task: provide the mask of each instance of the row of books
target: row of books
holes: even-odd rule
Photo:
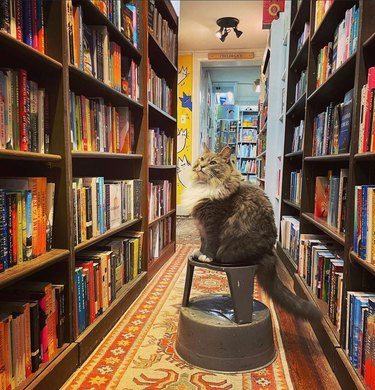
[[[292,143],[291,152],[295,152],[303,150],[304,133],[304,128],[305,124],[303,119],[302,118],[299,125],[295,127],[294,128],[293,138]]]
[[[346,334],[346,352],[352,365],[363,378],[368,389],[374,389],[375,381],[375,292],[351,291],[347,291],[347,311]]]
[[[237,144],[237,158],[256,158],[256,153],[257,151],[256,144]]]
[[[242,173],[251,173],[255,174],[256,172],[256,162],[253,160],[237,160],[237,169]]]
[[[52,236],[55,183],[47,183],[46,177],[33,177],[25,178],[17,177],[19,178],[0,179],[0,273],[16,265],[32,259],[49,251],[52,245]]]
[[[317,0],[315,4],[315,24],[314,31],[316,31],[333,2],[335,0]]]
[[[343,288],[343,275],[344,261],[341,257],[340,249],[337,245],[337,243],[323,235],[305,234],[300,234],[300,247],[298,269],[299,275],[305,280],[307,285],[311,288],[312,292],[315,296],[328,304],[327,314],[334,326],[340,331],[341,327],[342,300]]]
[[[307,84],[306,75],[306,70],[305,70],[303,71],[302,71],[299,79],[295,86],[295,101],[296,101],[302,96],[306,93]]]
[[[242,122],[240,124],[242,128],[247,127],[257,127],[258,121],[258,114],[256,113],[247,113],[243,112],[242,118]]]
[[[173,138],[167,136],[164,131],[157,128],[151,128],[148,132],[148,145],[149,165],[173,165]]]
[[[302,171],[298,170],[296,171],[292,171],[290,174],[290,201],[300,205],[301,202],[301,198],[302,178],[301,172]]]
[[[64,331],[65,324],[64,285],[47,282],[22,281],[0,290],[0,381],[2,389],[14,389],[33,373],[37,371],[41,363],[48,363],[54,356],[58,348],[62,347],[65,338]]]
[[[254,144],[257,140],[257,130],[255,129],[247,129],[242,127],[238,135],[237,140],[239,143],[246,142],[254,142]]]
[[[76,255],[75,262],[75,269],[74,298],[76,314],[76,337],[93,322],[97,317],[107,310],[111,303],[115,300],[123,286],[138,276],[142,271],[143,232],[125,231],[118,236],[102,241],[92,249],[80,252]]]
[[[354,217],[354,238],[353,249],[362,259],[375,265],[375,185],[362,185],[360,186],[355,186]]]
[[[300,229],[300,221],[296,217],[290,216],[282,216],[280,227],[280,239],[282,248],[287,251],[289,257],[297,267],[299,256]]]
[[[149,214],[149,221],[152,221],[157,218],[162,216],[171,211],[172,203],[171,204],[172,198],[171,199],[172,189],[172,183],[167,180],[155,180],[148,183]]]
[[[325,111],[321,112],[318,116],[314,118],[313,129],[312,155],[315,156],[348,153],[350,149],[353,105],[353,88],[345,94],[343,103],[335,105],[332,101]]]
[[[67,1],[68,19],[69,49],[70,63],[91,76],[103,82],[111,87],[135,100],[139,100],[138,67],[134,60],[125,56],[120,45],[116,42],[110,41],[107,27],[103,25],[88,25],[83,22],[83,14],[81,5],[73,6],[71,0]]]
[[[305,22],[303,31],[299,37],[297,43],[297,54],[306,41],[308,39],[310,30],[310,26],[309,22]]]
[[[353,54],[356,52],[358,44],[359,12],[359,8],[355,4],[352,8],[347,10],[345,14],[345,17],[336,28],[333,41],[321,49],[318,56],[317,67],[317,76],[316,87],[319,88],[330,76],[338,68]]]
[[[328,224],[335,228],[340,232],[345,232],[346,218],[346,209],[348,185],[348,169],[340,169],[339,175],[333,175],[331,170],[329,171],[327,176],[317,176],[315,179],[315,192],[314,215],[316,217],[325,219]]]
[[[367,84],[363,85],[361,92],[361,104],[360,117],[359,136],[358,153],[366,152],[375,151],[375,127],[374,123],[375,119],[374,111],[375,107],[375,92],[374,94],[375,86],[375,67],[370,67],[368,70],[367,80]]]
[[[137,22],[139,10],[137,4],[134,2],[128,2],[109,0],[91,0],[92,3],[103,13],[116,28],[124,34],[127,39],[131,41],[136,49],[138,46],[139,33],[138,30],[138,24]]]
[[[265,164],[264,159],[260,158],[256,160],[256,174],[258,178],[265,179]]]
[[[110,152],[117,153],[132,153],[134,146],[134,123],[132,120],[131,112],[128,107],[114,107],[105,104],[103,98],[88,98],[83,95],[77,95],[72,91],[70,91],[70,126],[71,130],[72,150],[77,151]]]
[[[163,78],[158,77],[154,70],[149,65],[148,70],[148,84],[147,88],[148,92],[148,100],[170,115],[172,115],[172,105],[173,101],[172,88],[169,87],[167,81]]]
[[[172,240],[172,217],[168,217],[151,226],[149,230],[149,258],[151,262],[155,260],[160,257],[162,251]]]
[[[110,229],[120,226],[123,223],[130,220],[141,218],[141,203],[142,179],[122,180],[104,180],[104,177],[87,177],[85,178],[74,178],[72,185],[73,192],[74,226],[74,241],[76,245],[99,235]]]
[[[29,79],[26,69],[4,69],[0,71],[0,149],[7,149],[43,153],[48,153],[49,149],[49,115],[48,96],[44,88],[40,87],[37,82]]]
[[[257,154],[258,156],[266,150],[267,134],[267,132],[263,132],[258,136],[257,141]]]
[[[176,50],[177,36],[173,29],[169,27],[168,21],[164,19],[162,15],[157,8],[155,0],[149,0],[148,3],[148,27],[150,32],[159,44],[167,56],[173,64],[176,64]]]
[[[0,30],[5,31],[18,40],[30,46],[41,53],[45,53],[45,22],[46,16],[45,2],[41,0],[17,1],[19,0],[2,0],[0,3]]]

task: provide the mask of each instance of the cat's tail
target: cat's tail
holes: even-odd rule
[[[272,299],[276,303],[295,316],[298,317],[309,320],[319,320],[322,316],[321,311],[312,303],[299,297],[290,291],[282,282],[279,278],[276,270],[277,256],[274,252],[269,254],[264,255],[257,269],[257,278],[260,284],[265,291]]]

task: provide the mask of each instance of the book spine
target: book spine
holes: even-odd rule
[[[7,206],[6,201],[6,195],[4,190],[0,189],[0,273],[5,271],[8,267],[8,239],[7,241],[8,229]]]
[[[27,72],[23,69],[19,69],[19,82],[18,86],[19,92],[19,119],[20,141],[20,151],[28,151],[29,137],[28,139],[27,116]]]

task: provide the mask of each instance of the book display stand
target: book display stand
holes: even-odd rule
[[[272,329],[272,319],[268,308],[262,303],[253,299],[254,277],[257,266],[226,266],[219,264],[199,262],[189,257],[187,267],[183,300],[180,315],[176,343],[176,350],[180,356],[188,362],[203,368],[218,371],[233,372],[258,370],[272,363],[276,357]],[[221,294],[210,294],[189,299],[195,267],[201,267],[221,272],[225,272],[227,276],[231,295]]]

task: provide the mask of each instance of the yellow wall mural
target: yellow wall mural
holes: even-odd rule
[[[181,204],[181,198],[183,191],[189,184],[190,170],[192,155],[192,86],[193,82],[192,77],[192,68],[193,60],[192,55],[180,55],[178,58],[178,119],[177,144],[177,205]]]

